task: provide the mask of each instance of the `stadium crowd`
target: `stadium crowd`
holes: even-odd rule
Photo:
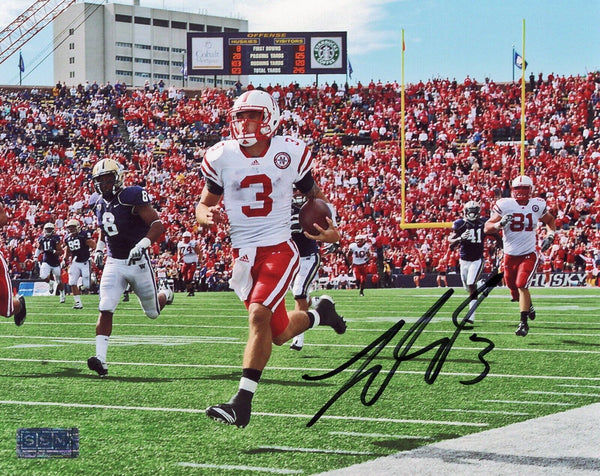
[[[106,157],[116,159],[127,168],[126,185],[142,184],[153,196],[167,230],[161,243],[152,246],[158,275],[179,281],[176,246],[184,230],[192,231],[202,244],[203,258],[197,277],[200,290],[225,290],[232,262],[226,229],[198,230],[193,212],[203,185],[200,167],[206,148],[229,135],[226,113],[239,91],[211,89],[191,91],[149,84],[140,89],[87,82],[76,87],[58,83],[54,88],[14,88],[0,91],[0,191],[12,220],[2,231],[0,247],[9,261],[13,279],[34,278],[37,269],[33,256],[44,223],[53,222],[60,231],[68,219],[77,218],[89,229],[96,227],[88,203],[93,191],[89,174],[95,162]],[[337,210],[344,249],[358,233],[368,235],[378,259],[371,262],[373,279],[389,285],[393,270],[412,275],[456,269],[458,257],[447,245],[448,228],[403,229],[401,201],[402,168],[401,143],[401,85],[371,81],[365,85],[324,84],[311,87],[269,85],[263,88],[278,100],[282,113],[281,131],[307,141],[314,155],[313,174]],[[497,84],[487,78],[482,84],[469,77],[462,82],[439,79],[405,85],[405,138],[406,222],[450,222],[461,216],[463,204],[470,200],[480,201],[485,217],[496,199],[510,194],[509,181],[520,173],[520,83]],[[527,82],[525,172],[534,179],[537,195],[547,199],[550,211],[557,218],[558,239],[546,257],[554,270],[567,272],[600,266],[600,191],[598,180],[600,153],[600,72],[580,76],[531,76]],[[324,253],[322,276],[332,278],[349,273],[343,253]],[[491,243],[487,272],[495,265],[495,243]]]

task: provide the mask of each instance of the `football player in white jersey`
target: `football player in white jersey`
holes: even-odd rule
[[[177,247],[179,257],[182,261],[181,276],[189,296],[194,296],[194,277],[199,259],[202,255],[202,250],[199,242],[192,238],[191,232],[185,231],[182,235],[182,241],[178,242]]]
[[[242,375],[237,393],[228,403],[211,406],[206,411],[207,416],[222,423],[244,427],[250,420],[252,399],[263,370],[268,362],[273,344],[281,345],[296,335],[318,325],[330,325],[339,335],[346,331],[346,322],[337,314],[332,298],[323,296],[314,310],[304,311],[286,311],[284,297],[299,268],[299,252],[291,237],[291,208],[294,184],[302,194],[327,200],[310,173],[312,160],[309,149],[301,140],[275,135],[280,121],[280,110],[273,98],[265,91],[253,90],[244,93],[237,98],[229,114],[232,139],[220,142],[208,150],[202,164],[202,170],[206,182],[196,209],[196,217],[200,226],[209,227],[221,223],[227,218],[235,259],[230,286],[247,306],[249,317],[249,336],[244,353]],[[336,243],[341,236],[332,221],[328,219],[328,229],[317,226],[319,234],[306,236],[323,242]],[[218,206],[223,196],[224,211]]]
[[[527,176],[523,175],[515,178],[512,182],[512,198],[503,198],[497,201],[492,210],[492,215],[485,225],[484,229],[485,233],[492,233],[499,230],[503,231],[504,264],[504,280],[511,292],[512,300],[519,302],[520,312],[520,323],[515,333],[519,336],[526,336],[529,330],[528,319],[535,320],[535,310],[532,304],[529,286],[531,280],[536,270],[539,258],[537,247],[536,229],[539,221],[546,225],[547,234],[540,247],[542,252],[546,251],[553,243],[555,235],[555,217],[548,212],[545,200],[537,197],[532,197],[533,191],[533,181]]]
[[[348,260],[352,263],[353,272],[356,282],[356,284],[359,289],[359,295],[364,297],[364,289],[367,279],[368,265],[371,255],[370,243],[367,243],[365,235],[360,234],[356,236],[356,241],[349,246]]]

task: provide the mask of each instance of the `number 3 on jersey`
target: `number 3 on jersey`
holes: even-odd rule
[[[254,208],[246,205],[241,208],[242,212],[249,217],[260,217],[267,216],[272,210],[273,204],[273,200],[270,196],[272,192],[272,183],[270,177],[264,174],[246,176],[240,183],[240,188],[248,188],[254,185],[262,185],[262,191],[256,192],[255,197],[256,201],[262,202],[262,207]]]

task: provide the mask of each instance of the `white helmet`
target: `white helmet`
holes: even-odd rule
[[[182,235],[183,238],[191,238],[192,236],[191,232],[187,231],[185,231]]]
[[[43,230],[45,235],[49,236],[53,234],[55,229],[55,225],[53,223],[49,222],[43,226]]]
[[[237,98],[233,106],[228,112],[232,137],[238,141],[241,146],[248,147],[256,144],[258,140],[265,140],[275,135],[280,121],[280,111],[276,102],[270,94],[260,90],[252,90],[244,93]],[[238,117],[238,114],[245,111],[259,111],[263,114],[260,120],[253,120],[246,118]],[[259,124],[256,132],[248,132],[248,125],[253,122],[257,122]]]
[[[522,175],[515,178],[512,182],[512,197],[518,202],[525,202],[520,204],[526,204],[532,196],[534,187],[533,182],[527,175]]]
[[[74,219],[71,219],[66,223],[66,227],[72,235],[73,234],[79,233],[80,229],[80,224],[78,220]],[[75,231],[70,230],[68,229],[72,227],[76,228],[75,229]]]
[[[102,159],[94,165],[92,172],[92,179],[94,182],[94,186],[97,192],[103,196],[103,198],[110,200],[120,191],[123,185],[123,167],[116,161],[112,159]],[[114,182],[111,184],[104,185],[100,183],[99,178],[110,174],[114,176]]]
[[[478,202],[474,201],[468,201],[464,206],[464,216],[466,220],[472,222],[476,220],[480,215],[481,208]]]

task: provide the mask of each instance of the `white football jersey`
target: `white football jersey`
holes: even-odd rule
[[[223,188],[223,200],[230,224],[230,234],[233,247],[238,248],[246,246],[270,246],[289,240],[291,236],[291,207],[293,192],[293,185],[304,177],[311,170],[312,160],[310,152],[303,141],[290,137],[274,136],[271,140],[270,147],[262,157],[247,157],[236,140],[227,140],[216,144],[207,151],[202,166],[202,173],[209,179]]]
[[[367,242],[360,246],[356,243],[352,243],[349,247],[349,249],[352,254],[352,265],[361,265],[366,263],[369,261],[370,253],[370,246]]]
[[[537,197],[530,199],[526,206],[519,205],[515,199],[511,198],[503,198],[497,201],[493,208],[493,212],[503,216],[507,214],[513,214],[513,220],[503,228],[503,237],[504,253],[513,256],[520,256],[528,254],[535,251],[537,243],[536,235],[536,231],[539,219],[547,213],[546,201],[541,198]]]
[[[180,241],[178,242],[177,246],[180,256],[182,256],[184,263],[198,263],[198,256],[195,250],[197,244],[197,240],[191,240],[187,243]]]

